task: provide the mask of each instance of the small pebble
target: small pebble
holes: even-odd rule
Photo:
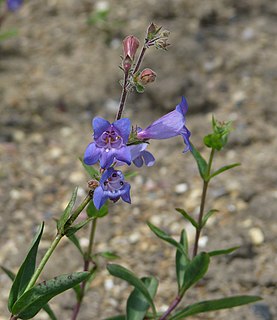
[[[188,189],[188,185],[186,183],[182,183],[175,186],[175,191],[177,194],[181,194],[185,193]]]
[[[259,245],[263,243],[264,241],[264,235],[261,229],[256,227],[249,229],[249,235],[253,244],[255,245]]]

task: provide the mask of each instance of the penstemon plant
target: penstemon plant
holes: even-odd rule
[[[230,254],[238,247],[226,248],[208,252],[199,252],[199,239],[202,231],[210,217],[217,213],[216,209],[206,209],[205,203],[209,184],[217,176],[239,165],[235,163],[218,168],[213,168],[214,157],[225,147],[232,128],[230,122],[220,122],[213,117],[212,122],[212,132],[203,138],[204,145],[211,151],[207,161],[190,141],[191,134],[186,125],[186,115],[188,111],[188,101],[183,97],[174,110],[166,114],[144,129],[131,125],[130,119],[122,117],[128,94],[135,90],[141,94],[156,77],[156,73],[148,68],[140,70],[145,53],[150,47],[167,50],[169,32],[151,23],[147,30],[144,43],[136,59],[136,54],[140,46],[139,40],[134,36],[127,36],[123,41],[123,54],[121,68],[123,72],[122,89],[118,111],[112,123],[98,116],[93,119],[93,140],[86,148],[82,162],[91,179],[88,183],[88,192],[82,202],[76,206],[77,188],[75,189],[69,202],[63,213],[57,220],[57,234],[36,268],[36,258],[45,223],[40,225],[29,250],[16,275],[2,265],[2,269],[13,281],[8,300],[8,308],[11,314],[10,320],[23,319],[32,319],[41,309],[45,310],[52,320],[58,319],[48,303],[53,297],[69,289],[74,289],[76,301],[72,308],[71,320],[77,319],[86,293],[90,288],[100,266],[98,262],[99,255],[109,261],[117,257],[113,252],[93,253],[93,245],[98,221],[109,214],[108,204],[122,200],[131,204],[130,185],[120,168],[134,164],[137,167],[154,165],[156,159],[147,149],[150,139],[168,139],[180,135],[185,143],[184,153],[191,153],[198,167],[199,175],[203,185],[199,213],[196,218],[181,208],[176,209],[187,223],[191,224],[195,230],[195,238],[190,249],[185,228],[182,230],[178,241],[169,234],[148,221],[148,227],[156,236],[170,245],[175,252],[176,278],[176,296],[169,301],[167,309],[161,313],[155,306],[155,297],[159,281],[153,276],[139,277],[133,272],[118,264],[106,264],[110,274],[125,281],[133,287],[126,304],[126,311],[124,315],[112,316],[109,320],[141,320],[145,319],[178,320],[201,313],[240,306],[260,300],[259,296],[235,296],[212,300],[198,301],[188,306],[183,299],[188,290],[203,278],[208,271],[210,260],[216,256]],[[37,283],[46,264],[63,237],[67,237],[76,247],[82,256],[83,271],[59,275],[51,279]],[[89,243],[87,249],[83,250],[76,232],[89,224]],[[86,209],[86,218],[78,222],[77,218]]]

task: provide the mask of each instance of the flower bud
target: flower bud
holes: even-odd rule
[[[123,41],[123,50],[124,54],[123,58],[125,59],[127,56],[133,61],[137,50],[139,46],[139,40],[135,37],[131,35],[132,36],[127,36]]]
[[[156,24],[152,23],[151,23],[148,28],[147,31],[147,38],[148,40],[152,40],[160,29]]]
[[[140,74],[138,80],[139,83],[144,86],[155,81],[156,77],[156,73],[152,70],[149,68],[145,68]]]

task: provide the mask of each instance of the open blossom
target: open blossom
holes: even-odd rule
[[[100,180],[100,185],[94,190],[93,200],[95,207],[99,210],[109,198],[111,200],[114,202],[118,201],[121,197],[123,201],[128,202],[126,203],[131,203],[130,192],[130,188],[131,188],[130,184],[124,181],[124,176],[122,172],[111,167],[110,166],[103,174]]]
[[[128,164],[129,166],[131,163],[131,153],[129,149],[126,145],[131,129],[131,125],[130,120],[126,118],[118,120],[111,124],[107,120],[97,117],[93,119],[94,138],[94,142],[90,143],[86,149],[84,156],[84,163],[88,165],[92,165],[99,161],[101,168],[107,168],[111,166],[114,161],[120,161]]]
[[[137,135],[138,138],[143,140],[154,139],[166,139],[180,135],[182,136],[186,145],[184,152],[191,150],[191,146],[189,140],[190,135],[190,131],[186,128],[185,123],[186,119],[185,118],[186,113],[188,109],[188,105],[186,100],[183,96],[180,104],[177,105],[175,109],[154,122],[145,129],[138,132]]]

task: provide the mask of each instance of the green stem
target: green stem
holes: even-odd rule
[[[84,271],[88,271],[89,269],[89,265],[91,261],[92,250],[95,237],[96,228],[97,222],[97,218],[96,218],[92,221],[91,225],[89,241],[89,243],[87,251],[84,255]],[[81,285],[81,292],[80,297],[75,306],[73,309],[72,317],[71,320],[76,320],[80,310],[81,306],[85,293],[85,291],[86,281],[83,281]]]
[[[24,292],[25,292],[32,288],[35,284],[40,275],[44,268],[47,262],[56,248],[60,241],[64,235],[65,234],[60,234],[58,233],[43,257],[40,263],[32,277],[29,283]],[[70,218],[69,219],[66,224],[66,227],[68,227],[75,221],[78,216],[87,205],[91,199],[91,192],[89,192],[85,199],[82,202],[74,211]]]
[[[52,243],[45,254],[40,263],[38,267],[32,277],[28,285],[25,290],[25,292],[32,288],[40,275],[44,267],[52,254],[56,248],[61,239],[62,239],[63,235],[59,234],[57,234],[57,235]]]
[[[202,221],[204,213],[206,199],[207,191],[209,183],[210,180],[208,179],[203,181],[203,186],[201,200],[200,209],[198,219],[198,227],[196,231],[195,239],[194,243],[193,256],[194,257],[197,255],[199,240],[202,229]],[[212,149],[210,154],[207,171],[207,175],[209,178],[211,171],[213,158],[214,158],[215,149]]]

